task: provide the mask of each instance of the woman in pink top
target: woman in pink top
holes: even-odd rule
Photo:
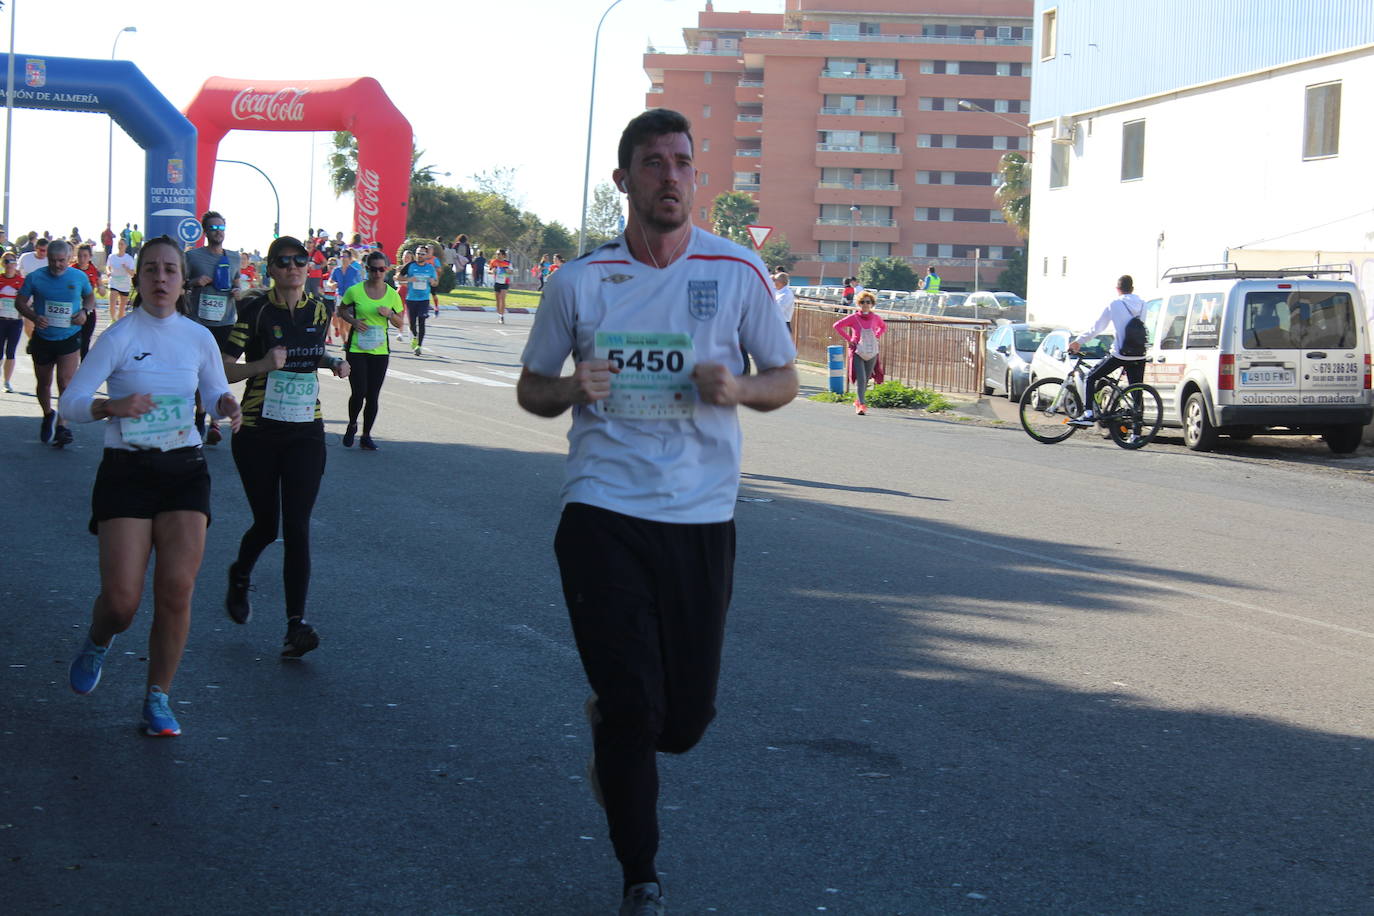
[[[865,395],[870,378],[876,383],[881,383],[884,377],[879,357],[877,340],[885,334],[886,326],[884,320],[873,311],[876,301],[872,292],[862,291],[857,298],[859,310],[834,323],[834,330],[849,343],[851,353],[850,378],[857,383],[856,414],[866,415]]]

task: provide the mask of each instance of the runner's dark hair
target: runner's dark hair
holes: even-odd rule
[[[694,143],[692,139],[690,121],[679,112],[663,108],[655,108],[644,112],[630,121],[622,132],[618,149],[618,165],[621,170],[629,169],[634,149],[646,141],[667,134],[681,133],[687,136],[689,144],[694,153]]]
[[[141,297],[138,287],[138,280],[141,275],[141,269],[148,252],[156,246],[166,245],[172,248],[178,255],[183,281],[187,273],[187,265],[184,251],[182,245],[168,235],[164,234],[157,237],[145,240],[140,249],[137,256],[133,280],[133,287],[130,308],[139,308],[141,304]],[[186,302],[186,296],[184,287],[176,302],[176,311],[184,313]]]

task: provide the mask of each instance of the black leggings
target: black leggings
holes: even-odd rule
[[[309,536],[311,515],[325,469],[326,453],[322,421],[316,421],[268,429],[244,427],[231,438],[232,452],[253,517],[253,525],[243,534],[237,559],[238,573],[250,573],[260,554],[277,539],[279,525],[284,541],[283,575],[287,618],[304,616],[311,569]]]
[[[409,325],[411,333],[418,345],[422,346],[425,334],[426,321],[428,316],[428,306],[426,305],[422,314],[412,306],[408,308],[409,316]]]
[[[362,434],[369,437],[379,409],[379,396],[389,364],[389,356],[385,354],[350,353],[346,354],[350,367],[349,381],[351,390],[348,406],[349,425],[356,425],[360,409],[363,416]]]

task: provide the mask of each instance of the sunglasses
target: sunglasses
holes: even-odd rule
[[[388,268],[384,265],[370,265],[366,268],[368,272],[385,272]]]
[[[292,266],[299,267],[305,267],[311,262],[309,256],[305,254],[298,254],[294,255],[279,255],[274,258],[272,263],[275,267],[284,269]]]
[[[207,231],[225,231],[226,227],[225,225],[212,225],[207,227]]]

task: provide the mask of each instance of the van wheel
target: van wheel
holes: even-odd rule
[[[1336,454],[1348,454],[1354,452],[1358,447],[1362,439],[1363,427],[1359,424],[1349,424],[1329,428],[1323,437],[1331,451]]]
[[[1214,447],[1217,439],[1217,433],[1209,418],[1204,397],[1200,392],[1195,392],[1187,399],[1183,428],[1185,445],[1191,450],[1208,451]]]

